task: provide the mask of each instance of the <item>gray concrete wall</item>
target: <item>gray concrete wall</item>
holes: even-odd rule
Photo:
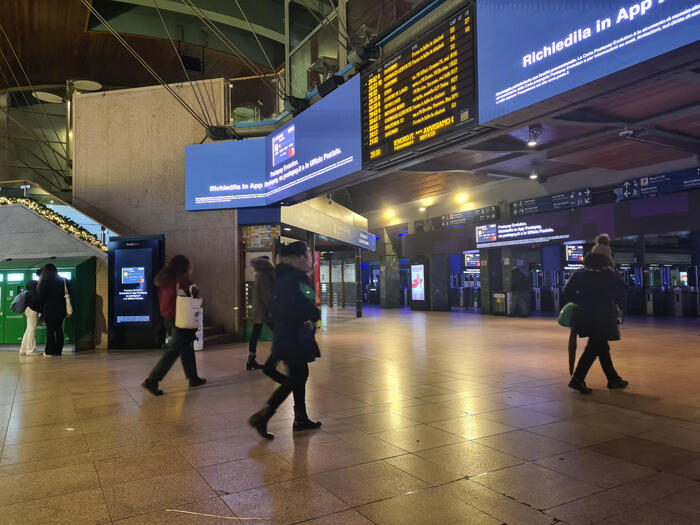
[[[107,348],[106,326],[108,286],[107,255],[88,244],[74,237],[32,211],[20,205],[0,206],[0,260],[10,259],[39,259],[51,257],[64,258],[97,256],[96,293],[96,323],[94,343],[97,348]]]
[[[182,252],[194,263],[194,279],[201,288],[205,301],[205,316],[232,331],[234,325],[233,210],[188,213],[185,209],[185,146],[199,143],[205,137],[205,130],[172,97],[162,86],[76,95],[74,103],[74,142],[73,205],[123,235],[165,234],[167,258]],[[210,113],[214,114],[219,123],[224,122],[226,85],[222,79],[198,82]],[[189,84],[171,86],[197,111],[199,107]]]

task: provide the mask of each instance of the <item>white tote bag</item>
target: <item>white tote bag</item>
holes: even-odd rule
[[[198,329],[202,318],[202,300],[199,298],[195,298],[188,296],[184,296],[178,295],[176,298],[176,306],[175,327],[182,329]]]
[[[73,312],[73,310],[69,294],[67,288],[66,280],[64,278],[64,295],[65,299],[66,313],[67,317],[71,316]]]

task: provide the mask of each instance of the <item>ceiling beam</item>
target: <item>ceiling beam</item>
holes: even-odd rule
[[[241,18],[205,9],[200,8],[212,21],[249,32],[251,28],[246,21]],[[158,0],[158,7],[162,10],[168,11],[189,16],[195,16],[193,12],[186,6],[179,1],[171,0]],[[251,23],[253,31],[258,35],[283,44],[285,40],[284,34],[258,24]],[[153,0],[118,0],[121,2],[155,9],[156,7]]]

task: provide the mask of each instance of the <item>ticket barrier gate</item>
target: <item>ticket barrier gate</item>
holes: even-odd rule
[[[547,312],[551,312],[555,311],[554,298],[554,288],[547,287],[540,290],[541,308],[542,309],[538,311]]]
[[[562,292],[560,288],[552,288],[552,295],[554,312],[556,313],[560,312],[562,307],[564,306],[562,303]]]
[[[626,295],[621,307],[625,315],[644,315],[646,312],[646,302],[644,289],[634,287],[636,288],[628,288]]]
[[[657,289],[646,288],[645,292],[646,314],[650,316],[667,316],[672,314],[673,296],[671,291],[663,288]]]
[[[678,287],[673,289],[673,314],[677,317],[689,317],[698,316],[698,292],[692,289]]]

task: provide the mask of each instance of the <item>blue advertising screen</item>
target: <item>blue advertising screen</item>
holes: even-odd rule
[[[479,117],[482,124],[657,56],[697,41],[700,34],[700,2],[696,0],[655,0],[601,1],[589,2],[566,0],[478,0],[477,5],[477,25],[479,96]]]
[[[360,75],[356,76],[297,116],[284,126],[267,137],[266,142],[268,151],[265,187],[268,203],[279,201],[360,170],[362,166],[360,93]]]
[[[275,203],[361,170],[361,141],[360,76],[357,75],[265,138],[218,142],[186,147],[186,210],[197,210],[262,206]]]
[[[264,188],[266,143],[265,137],[236,141],[228,141],[186,146],[186,210],[219,209],[258,206],[265,206],[267,202]]]

